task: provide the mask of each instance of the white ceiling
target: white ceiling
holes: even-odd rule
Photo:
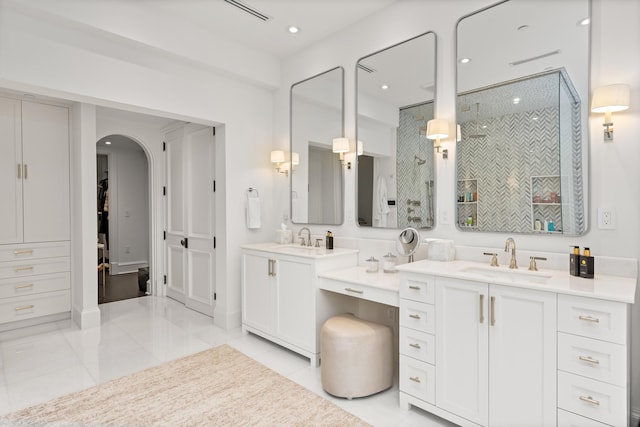
[[[212,32],[246,45],[282,58],[287,56],[361,20],[366,17],[392,4],[398,0],[242,0],[243,3],[271,17],[270,21],[264,22],[230,5],[222,0],[141,0],[146,2],[148,7],[158,8],[169,13],[176,18],[190,22]],[[300,30],[298,34],[290,34],[286,29],[291,25],[299,26]]]

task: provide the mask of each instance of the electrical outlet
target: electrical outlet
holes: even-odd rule
[[[611,208],[598,208],[598,229],[616,229],[615,218],[615,210]]]

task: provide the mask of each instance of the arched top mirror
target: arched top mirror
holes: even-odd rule
[[[545,234],[583,234],[587,227],[588,104],[589,94],[589,31],[590,0],[555,0],[551,2],[534,2],[527,0],[506,0],[460,19],[457,26],[457,122],[461,130],[456,152],[457,186],[457,226],[463,231],[476,231]]]
[[[313,224],[338,225],[343,223],[344,209],[343,167],[339,154],[333,152],[332,142],[334,138],[344,137],[344,69],[340,66],[291,85],[290,94],[290,158],[292,172],[290,176],[291,191],[290,195],[291,217],[292,222],[298,224]]]
[[[413,255],[417,250],[420,244],[420,234],[415,228],[409,227],[402,230],[398,236],[396,243],[396,248],[398,252],[401,256],[409,257],[409,262],[413,262]]]
[[[435,224],[435,169],[433,141],[426,139],[426,123],[434,117],[434,107],[436,80],[436,35],[429,32],[361,58],[356,65],[357,106],[357,139],[358,143],[356,201],[358,224],[362,227],[387,228],[432,228]]]

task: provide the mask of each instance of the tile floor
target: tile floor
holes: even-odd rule
[[[32,328],[27,331],[7,332],[0,334],[0,413],[6,413],[46,401],[52,398],[76,391],[168,361],[226,343],[375,426],[450,426],[454,425],[415,408],[405,411],[399,408],[397,383],[392,389],[367,398],[348,400],[331,397],[322,390],[320,379],[320,369],[311,367],[307,359],[251,334],[243,334],[240,329],[225,331],[213,325],[212,319],[191,310],[168,298],[148,296],[100,305],[102,324],[100,328],[80,330],[68,320]]]

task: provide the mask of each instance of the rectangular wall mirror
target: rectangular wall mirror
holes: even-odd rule
[[[298,224],[313,224],[336,225],[343,223],[344,213],[344,190],[343,186],[344,170],[339,154],[333,152],[333,139],[344,136],[344,68],[337,67],[292,85],[290,92],[290,178],[291,190],[290,195],[291,217],[292,222]]]
[[[580,235],[587,230],[586,206],[587,200],[589,65],[589,0],[559,0],[541,3],[524,0],[508,0],[462,18],[457,24],[457,122],[460,127],[460,139],[457,143],[456,157],[457,179],[457,225],[461,230],[468,231]]]
[[[436,35],[429,32],[364,57],[357,62],[356,71],[357,105],[357,139],[358,143],[356,201],[358,224],[363,227],[390,228],[402,228],[411,227],[421,229],[434,227],[435,221],[435,171],[433,140],[426,139],[426,124],[434,115],[434,108],[436,77]]]

